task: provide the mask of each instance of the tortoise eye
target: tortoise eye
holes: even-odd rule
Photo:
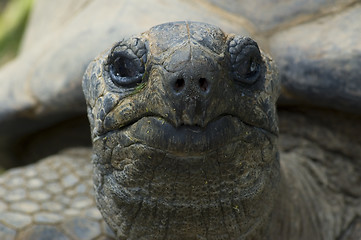
[[[230,41],[229,46],[229,51],[231,58],[231,74],[234,80],[237,82],[248,84],[252,84],[256,82],[260,76],[262,60],[261,54],[258,47],[257,43],[251,39],[246,37],[236,37]]]
[[[116,86],[126,88],[131,88],[142,82],[143,76],[145,71],[146,53],[146,49],[144,43],[138,39],[131,39],[127,42],[122,42],[114,46],[108,59],[109,70],[109,74],[112,81]]]
[[[137,84],[141,82],[144,72],[144,66],[138,58],[134,58],[133,56],[129,56],[126,52],[119,52],[114,54],[113,58],[110,62],[110,66],[109,70],[110,72],[110,76],[112,80],[117,86],[124,87],[133,87]]]

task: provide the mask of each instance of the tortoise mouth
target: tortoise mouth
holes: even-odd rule
[[[119,129],[114,130],[109,134],[121,133],[129,138],[133,144],[138,143],[157,149],[163,150],[178,156],[200,156],[213,150],[218,149],[232,142],[242,140],[245,142],[252,142],[265,136],[273,136],[272,132],[247,124],[237,117],[230,115],[222,115],[209,123],[204,127],[197,125],[192,125],[180,124],[177,128],[164,118],[157,116],[145,116],[130,124]]]
[[[179,229],[179,233],[187,233],[192,234],[201,228],[207,231],[208,227],[216,229],[220,226],[220,232],[226,231],[226,222],[245,230],[246,233],[258,226],[260,220],[269,215],[269,207],[273,200],[273,178],[278,176],[275,172],[277,150],[274,146],[273,141],[276,136],[267,131],[243,122],[240,118],[230,115],[223,115],[210,122],[203,128],[196,125],[181,125],[176,127],[165,119],[157,116],[144,116],[129,124],[100,136],[104,140],[94,143],[94,151],[102,154],[94,154],[94,161],[97,172],[94,176],[97,194],[97,201],[108,221],[118,226],[125,223],[138,229],[144,228],[149,232],[157,232],[161,223],[165,222],[166,228]]]

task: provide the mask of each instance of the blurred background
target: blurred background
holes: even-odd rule
[[[30,11],[33,4],[33,0],[0,0],[0,66],[11,59],[15,57],[18,50]]]
[[[10,60],[14,58],[18,52],[22,37],[24,32],[31,8],[33,4],[33,0],[0,0],[0,67]],[[0,164],[0,173],[4,171],[4,169]]]

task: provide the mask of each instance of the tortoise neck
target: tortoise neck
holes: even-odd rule
[[[273,239],[359,239],[359,237],[349,237],[359,234],[360,230],[361,197],[360,172],[361,167],[360,156],[360,137],[361,132],[360,123],[361,117],[354,115],[327,110],[315,109],[301,109],[279,108],[280,132],[280,158],[282,178],[279,199],[275,201],[275,206],[271,225]]]
[[[327,181],[322,174],[323,169],[317,169],[309,159],[303,158],[293,153],[281,155],[281,171],[280,194],[277,200],[272,214],[270,228],[270,239],[275,239],[279,240],[288,239],[336,239],[341,231],[341,225],[343,213],[343,207],[341,195],[329,191],[326,186],[322,184],[322,181]]]

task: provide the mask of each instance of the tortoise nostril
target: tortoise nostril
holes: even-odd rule
[[[176,92],[178,92],[182,90],[184,88],[185,82],[183,78],[180,78],[179,80],[178,78],[174,84],[174,88]]]
[[[200,90],[207,91],[208,87],[208,82],[206,78],[200,78],[199,81],[199,87],[202,89]]]

